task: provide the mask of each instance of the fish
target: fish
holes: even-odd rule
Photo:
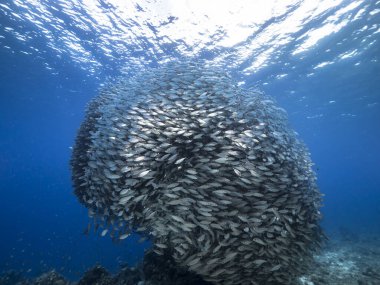
[[[151,170],[145,170],[143,171],[138,174],[138,177],[142,178],[143,177],[147,175],[150,171]]]
[[[105,228],[100,235],[113,237],[121,241],[127,238],[131,228],[152,241],[155,254],[170,254],[176,264],[215,284],[290,284],[294,276],[300,276],[309,263],[307,258],[320,247],[324,237],[320,226],[322,197],[317,185],[309,151],[289,126],[286,114],[269,96],[240,86],[223,68],[195,61],[169,62],[156,67],[138,71],[135,76],[123,76],[104,86],[88,105],[84,119],[77,133],[70,160],[74,192],[82,204],[89,208],[95,229],[100,226]]]
[[[104,229],[101,233],[102,238],[103,237],[108,233],[108,229]]]
[[[119,236],[120,241],[121,240],[123,240],[130,236],[130,233],[126,233]]]

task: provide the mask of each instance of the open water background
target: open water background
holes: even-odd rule
[[[380,1],[367,0],[347,1],[216,1],[178,1],[56,0],[1,0],[0,5],[0,271],[9,269],[22,270],[32,277],[53,268],[74,280],[93,264],[99,263],[114,271],[123,263],[135,264],[150,243],[138,243],[139,236],[134,236],[119,244],[93,234],[85,237],[82,233],[88,222],[87,213],[74,196],[70,179],[69,159],[76,132],[83,118],[85,106],[108,77],[114,77],[122,74],[131,75],[135,71],[188,57],[204,59],[223,65],[241,84],[250,87],[254,86],[275,98],[279,105],[287,110],[291,124],[310,149],[318,177],[318,185],[325,195],[323,227],[332,238],[344,231],[360,235],[380,235]]]

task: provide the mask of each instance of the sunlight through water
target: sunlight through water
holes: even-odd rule
[[[378,3],[363,0],[349,1],[326,0],[318,1],[309,0],[301,1],[288,0],[284,1],[269,0],[249,1],[242,0],[230,1],[211,0],[207,1],[193,0],[124,1],[116,0],[103,1],[91,0],[49,1],[27,0],[16,0],[11,3],[0,3],[0,12],[21,27],[22,33],[9,27],[4,26],[5,35],[1,35],[0,41],[10,35],[25,43],[24,48],[18,52],[37,54],[42,57],[47,53],[46,46],[54,52],[56,57],[70,60],[90,74],[98,74],[102,71],[116,67],[120,69],[155,64],[177,59],[185,56],[206,58],[212,61],[224,64],[232,71],[237,71],[243,75],[248,76],[276,63],[282,62],[284,66],[289,65],[289,60],[301,60],[309,56],[308,52],[328,37],[339,33],[343,28],[355,29],[357,37],[363,40],[360,52],[342,49],[339,57],[320,62],[315,62],[315,68],[320,68],[330,61],[343,60],[348,57],[353,58],[366,49],[380,28],[377,19],[379,12],[374,7]],[[36,46],[38,40],[46,41],[42,48]],[[288,66],[284,71],[285,75],[292,67]]]
[[[202,71],[220,94],[237,97],[236,106],[255,101],[260,94],[280,107],[271,113],[285,109],[291,129],[297,132],[297,139],[303,141],[310,151],[320,193],[327,195],[323,199],[322,226],[333,242],[340,236],[354,240],[355,246],[337,243],[322,253],[313,274],[336,280],[344,276],[346,283],[318,282],[318,284],[371,284],[365,274],[376,274],[380,281],[380,255],[368,255],[369,251],[380,252],[380,0],[0,0],[0,226],[3,234],[0,247],[0,284],[2,284],[2,271],[19,270],[31,278],[53,269],[77,281],[90,267],[98,263],[114,274],[127,263],[132,267],[152,244],[152,240],[139,243],[140,237],[126,232],[121,235],[124,241],[112,243],[113,230],[97,229],[101,222],[88,226],[87,212],[74,194],[69,164],[80,123],[87,122],[85,104],[92,104],[97,95],[113,98],[109,103],[99,105],[109,117],[93,114],[103,134],[89,129],[97,145],[111,145],[105,161],[101,147],[94,157],[102,167],[95,167],[91,159],[91,169],[97,169],[101,182],[105,176],[110,181],[120,182],[114,172],[117,164],[123,174],[129,171],[124,165],[126,158],[114,159],[116,134],[140,134],[141,138],[147,137],[146,131],[157,135],[146,146],[135,146],[137,138],[121,137],[118,141],[129,141],[134,146],[119,149],[136,151],[136,156],[128,154],[144,165],[158,154],[146,159],[145,150],[162,148],[160,134],[171,135],[172,120],[187,122],[179,126],[173,138],[183,135],[187,145],[192,145],[189,136],[197,137],[194,153],[186,146],[186,157],[176,157],[183,152],[163,149],[173,165],[183,172],[202,147],[206,154],[224,149],[224,146],[215,148],[209,136],[190,134],[193,124],[200,124],[202,131],[215,139],[220,124],[203,131],[204,122],[220,122],[221,127],[239,112],[227,110],[216,117],[227,103],[190,103],[191,97],[208,98],[209,89],[202,90]],[[261,150],[272,150],[273,142],[263,132],[254,147],[263,163],[271,167],[273,154],[265,158]],[[167,77],[157,77],[159,70],[181,63],[194,63],[201,71],[194,79],[191,70],[169,72]],[[127,123],[117,117],[124,118],[125,106],[135,101],[142,104],[131,111],[131,121],[127,113]],[[240,177],[243,170],[231,166],[226,179]],[[205,66],[227,75],[222,78],[208,74]],[[151,172],[132,170],[140,178],[149,179]],[[263,113],[266,122],[265,108],[255,105],[252,115]],[[199,172],[190,169],[185,175],[195,181]],[[159,108],[146,98],[158,94]],[[191,114],[174,112],[177,109],[196,108]],[[229,154],[246,160],[245,150]],[[279,181],[271,171],[263,181]],[[361,238],[377,235],[377,244]],[[210,161],[223,164],[229,160],[213,157]],[[282,137],[267,123],[274,138]],[[151,91],[155,84],[163,88],[160,93]],[[159,97],[168,94],[179,94],[169,100]],[[287,213],[288,210],[272,211],[275,216]],[[228,92],[227,86],[245,93]],[[124,86],[121,93],[112,86]],[[126,194],[125,189],[110,197]],[[261,123],[255,127],[259,131],[265,127]],[[165,110],[174,110],[170,117]]]

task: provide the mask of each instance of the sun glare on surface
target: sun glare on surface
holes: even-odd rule
[[[16,21],[34,25],[42,34],[27,34],[23,36],[10,29],[4,29],[21,41],[27,41],[37,36],[45,38],[48,46],[57,52],[57,57],[67,53],[70,58],[82,65],[91,63],[95,69],[103,65],[101,58],[126,64],[139,62],[142,66],[147,63],[147,57],[162,63],[173,59],[169,54],[176,56],[196,57],[207,51],[215,63],[228,62],[229,68],[238,68],[245,74],[251,74],[276,62],[285,50],[292,57],[301,57],[316,46],[323,39],[338,32],[353,21],[360,20],[367,6],[364,0],[349,1],[335,0],[297,0],[258,0],[254,1],[238,0],[178,0],[136,1],[109,0],[100,2],[96,0],[56,0],[52,6],[50,1],[38,1],[14,0],[13,5],[17,6],[16,13],[9,14],[12,10],[9,4],[0,4],[0,11],[9,15]],[[314,21],[320,21],[319,25],[314,25]],[[83,40],[83,33],[89,37]]]

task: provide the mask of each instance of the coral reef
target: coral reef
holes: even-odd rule
[[[199,276],[177,266],[175,261],[169,256],[160,256],[149,250],[145,255],[143,260],[135,267],[124,266],[115,274],[111,274],[104,268],[98,265],[90,269],[76,282],[70,282],[65,279],[54,271],[47,272],[34,279],[29,279],[14,271],[10,271],[3,273],[0,277],[0,285],[211,285]],[[377,237],[361,237],[359,241],[355,242],[342,242],[342,240],[331,240],[328,245],[324,248],[320,254],[315,256],[312,268],[302,276],[290,284],[293,285],[380,285],[380,239]]]

